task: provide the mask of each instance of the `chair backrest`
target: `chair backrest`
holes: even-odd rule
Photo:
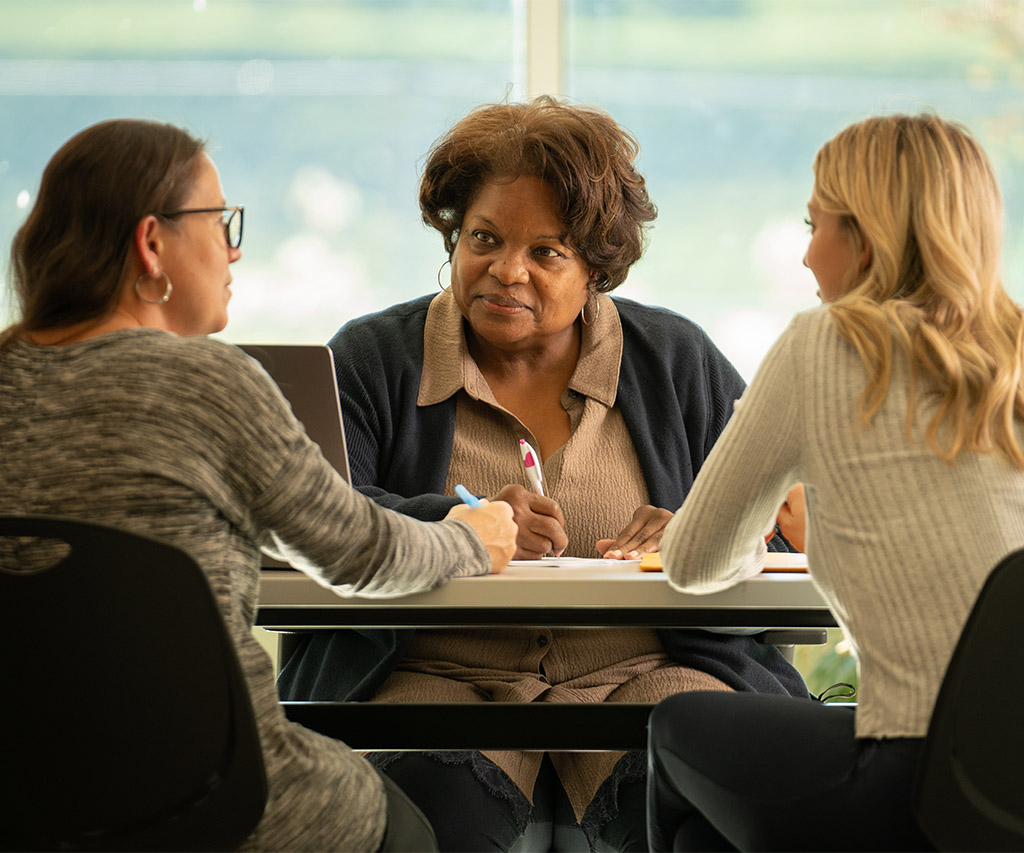
[[[926,738],[914,793],[914,809],[922,830],[940,850],[1024,850],[1024,682],[1018,669],[1024,656],[1024,549],[1008,555],[989,575],[970,614],[943,681]]]
[[[0,672],[0,849],[123,850],[229,850],[238,846],[261,818],[267,799],[266,776],[250,700],[231,640],[205,574],[189,554],[165,542],[97,524],[45,516],[0,516],[0,643],[4,664]],[[58,547],[66,553],[52,566],[40,569]]]

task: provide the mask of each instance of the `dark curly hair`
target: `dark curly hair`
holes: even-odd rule
[[[543,95],[529,103],[504,103],[478,106],[440,138],[429,151],[420,186],[419,200],[423,221],[441,233],[449,257],[454,249],[466,210],[484,184],[495,178],[539,177],[556,191],[561,217],[568,227],[566,240],[590,267],[598,272],[597,291],[609,292],[621,284],[646,247],[646,225],[657,217],[657,209],[648,197],[645,180],[634,165],[640,149],[634,136],[600,109],[569,104]]]

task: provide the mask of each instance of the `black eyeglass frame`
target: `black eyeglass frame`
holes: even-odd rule
[[[230,211],[231,215],[222,220],[225,232],[225,237],[228,247],[232,249],[240,248],[242,238],[244,222],[244,206],[226,206],[220,207],[182,209],[157,213],[156,215],[167,218],[193,213],[206,213],[219,212],[223,214]],[[232,244],[230,228],[235,216],[239,216],[238,235],[237,240]]]

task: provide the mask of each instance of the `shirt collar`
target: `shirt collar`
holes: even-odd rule
[[[607,294],[598,294],[596,302],[600,312],[590,325],[583,324],[580,357],[575,370],[569,382],[569,389],[583,395],[594,399],[611,408],[615,403],[623,345],[621,322],[614,303]]]
[[[463,330],[463,316],[449,289],[437,295],[429,305],[424,328],[424,356],[417,402],[418,406],[426,406],[441,402],[465,387],[463,368],[464,361],[470,358]]]
[[[476,381],[479,372],[469,353],[464,334],[462,314],[451,292],[447,291],[436,295],[428,308],[424,329],[424,358],[417,401],[418,406],[427,406],[444,401],[463,388],[478,398],[480,390]],[[569,383],[569,389],[581,395],[592,398],[611,408],[615,403],[623,343],[621,323],[613,301],[605,294],[599,294],[596,301],[600,308],[597,318],[589,325],[583,325],[580,357]]]

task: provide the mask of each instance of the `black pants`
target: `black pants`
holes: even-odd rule
[[[384,837],[381,845],[378,849],[379,853],[433,853],[438,850],[437,840],[431,826],[423,814],[401,789],[386,776],[382,776],[386,798],[387,812],[387,820]]]
[[[597,837],[590,841],[577,823],[570,802],[549,759],[545,756],[533,793],[533,805],[525,825],[515,816],[527,799],[516,789],[515,794],[523,799],[518,810],[515,804],[492,793],[477,777],[469,763],[444,764],[426,755],[410,752],[381,771],[400,786],[426,816],[436,832],[439,848],[446,853],[458,851],[560,851],[564,853],[587,853],[592,850],[607,851],[647,851],[645,826],[646,786],[644,780],[618,784],[616,801],[619,814],[599,827]]]
[[[911,794],[922,739],[857,739],[854,735],[854,709],[771,695],[696,692],[676,695],[660,703],[651,715],[648,786],[648,835],[652,850],[813,850],[904,851],[933,849],[919,829],[912,815]]]

